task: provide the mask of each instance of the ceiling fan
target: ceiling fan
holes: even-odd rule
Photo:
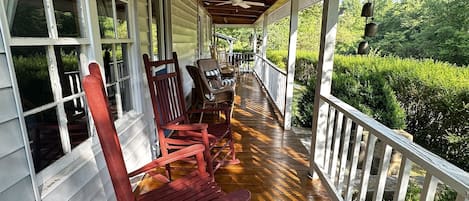
[[[261,6],[261,7],[265,6],[265,4],[261,2],[246,1],[242,0],[232,0],[222,1],[218,1],[214,0],[216,1],[208,1],[211,3],[218,3],[214,5],[217,6],[218,6],[230,4],[234,6],[239,6],[243,8],[250,8],[252,6]]]

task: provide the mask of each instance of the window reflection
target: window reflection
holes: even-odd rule
[[[55,107],[54,108],[35,114],[25,117],[26,124],[28,131],[30,143],[31,148],[36,172],[38,172],[64,155],[63,151],[59,132],[59,128],[57,120],[57,115]]]
[[[57,64],[62,91],[63,97],[65,97],[82,92],[81,82],[79,68],[79,53],[80,49],[79,46],[57,46],[53,49],[55,50],[55,55],[57,60]]]
[[[117,69],[120,80],[121,79],[127,76],[129,76],[128,64],[127,53],[127,44],[123,43],[124,44],[120,44],[116,45],[116,49]]]
[[[109,104],[110,104],[114,119],[117,119],[117,117],[132,109],[129,68],[128,63],[127,48],[127,44],[106,44],[102,46],[103,57],[106,82],[108,86],[107,89]]]
[[[152,14],[151,27],[150,40],[152,43],[152,47],[153,59],[158,60],[158,56],[157,58],[158,52],[158,25],[159,17],[157,7],[158,2],[154,0],[152,0]]]
[[[51,87],[47,61],[45,47],[11,47],[15,71],[20,92],[23,110],[26,111],[54,101]]]
[[[128,23],[128,18],[127,3],[117,0],[116,2],[116,6],[117,24],[117,28],[118,38],[128,38],[128,26],[127,21]]]
[[[103,44],[102,47],[102,52],[103,58],[106,83],[108,84],[114,82],[115,79],[113,79],[113,73],[111,69],[111,66],[113,62],[113,56],[112,52],[113,52],[111,44]]]
[[[130,80],[128,79],[126,80],[124,80],[120,86],[122,88],[120,89],[122,96],[121,94],[122,98],[123,110],[125,112],[127,112],[133,109],[132,104],[131,95]]]
[[[80,33],[78,19],[79,19],[78,14],[77,4],[77,0],[54,0],[54,6],[57,26],[59,37],[80,37]]]
[[[113,17],[112,0],[97,0],[98,12],[99,23],[100,29],[100,33],[102,38],[115,38],[114,24]]]
[[[82,98],[77,98],[73,100],[65,103],[65,108],[68,122],[67,126],[70,139],[72,149],[84,141],[89,137],[88,130],[87,120],[87,116],[85,112],[85,109]]]
[[[48,37],[47,20],[46,22],[45,12],[42,0],[6,0],[5,5],[6,13],[9,23],[11,31],[11,35],[14,37]]]
[[[114,121],[118,119],[118,108],[116,96],[116,86],[114,85],[107,87],[108,99],[111,115]]]
[[[123,43],[124,44],[120,44],[116,45],[117,57],[117,68],[120,91],[121,96],[122,100],[122,108],[124,112],[129,112],[132,108],[131,95],[130,82],[130,78],[127,54],[127,44]]]

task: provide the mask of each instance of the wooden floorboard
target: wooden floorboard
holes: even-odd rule
[[[275,200],[330,200],[326,190],[322,186],[319,180],[312,181],[307,175],[309,169],[308,152],[299,139],[306,137],[303,135],[297,135],[292,132],[283,130],[281,125],[276,117],[275,111],[269,103],[265,93],[255,78],[252,74],[245,74],[240,76],[237,85],[233,116],[232,121],[232,129],[236,143],[235,147],[240,164],[221,167],[215,174],[215,179],[225,192],[230,192],[240,189],[246,189],[252,192],[252,201]]]
[[[240,159],[241,163],[237,165],[231,165],[223,167],[215,173],[215,179],[221,186],[224,191],[229,192],[242,188],[250,190],[252,194],[252,200],[329,200],[328,194],[319,181],[311,181],[307,176],[309,168],[308,152],[304,147],[300,140],[305,135],[297,135],[292,132],[284,131],[276,116],[275,111],[269,103],[265,93],[255,78],[252,74],[245,74],[240,76],[237,85],[235,105],[232,122],[232,127],[237,145],[236,144],[237,157]]]

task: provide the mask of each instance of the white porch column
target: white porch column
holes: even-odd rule
[[[265,59],[266,57],[267,42],[268,32],[267,26],[268,24],[268,14],[264,14],[263,19],[263,32],[262,45],[261,50],[262,48],[262,58]],[[267,70],[265,67],[265,62],[262,62],[262,66],[261,68],[264,73],[264,77],[263,79],[264,85],[268,84],[269,74],[268,68]]]
[[[229,40],[229,55],[231,56],[233,53],[233,43],[234,41],[233,40]]]
[[[253,53],[257,53],[257,35],[256,26],[254,26],[253,31],[253,41],[252,39],[253,43],[252,45],[253,49]]]
[[[322,21],[318,67],[316,80],[316,84],[313,116],[311,149],[310,162],[310,174],[313,178],[317,178],[317,175],[314,170],[314,164],[321,168],[324,166],[324,157],[327,123],[328,109],[329,105],[320,99],[320,94],[330,94],[331,90],[332,76],[333,64],[333,60],[335,45],[336,33],[338,18],[338,14],[339,0],[324,0]]]
[[[298,26],[298,14],[299,0],[291,0],[290,23],[289,43],[288,56],[287,68],[286,89],[285,106],[284,113],[284,130],[291,130],[291,121],[292,113],[291,115],[292,107],[293,92],[294,84],[295,65],[296,55],[297,32]]]
[[[159,59],[167,59],[172,57],[172,53],[173,49],[172,44],[172,33],[171,12],[171,1],[173,0],[159,0],[160,12],[160,25],[162,25],[163,29],[162,28],[163,33],[160,37],[160,41],[163,41],[159,47],[161,52],[161,58]]]

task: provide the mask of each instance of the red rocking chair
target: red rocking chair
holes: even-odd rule
[[[250,192],[245,190],[241,190],[227,194],[222,191],[212,179],[213,174],[207,174],[206,170],[206,166],[203,155],[205,148],[202,144],[197,144],[185,147],[159,158],[128,174],[124,162],[121,148],[115,127],[110,113],[108,101],[106,97],[103,83],[98,64],[93,63],[89,66],[91,75],[85,76],[82,82],[101,145],[114,189],[118,201],[133,201],[140,200],[144,201],[179,200],[250,200]],[[183,177],[172,181],[162,175],[155,172],[155,168],[164,166],[172,162],[195,156],[197,162],[198,170]],[[155,190],[139,195],[135,195],[132,189],[129,178],[143,173],[147,173],[155,179],[162,181],[166,184]],[[206,125],[202,124],[191,126],[192,130],[200,131],[206,129]]]
[[[179,66],[176,53],[173,53],[173,59],[157,61],[150,61],[148,55],[143,55],[149,89],[153,106],[153,109],[162,156],[166,156],[172,150],[176,150],[185,146],[197,143],[202,143],[205,147],[205,155],[209,168],[209,172],[215,162],[214,172],[223,164],[236,164],[240,162],[235,158],[234,142],[232,136],[230,121],[231,105],[229,104],[222,107],[186,111]],[[208,124],[208,128],[200,133],[193,132],[193,130],[199,128],[202,124],[190,124],[189,113],[216,112],[222,111],[225,117],[225,121],[221,123]],[[166,65],[172,65],[176,71],[160,75],[154,75],[153,68],[164,67]],[[228,149],[225,155],[222,153],[224,149]],[[231,155],[231,160],[225,159]],[[167,136],[168,132],[172,132],[170,136]]]

